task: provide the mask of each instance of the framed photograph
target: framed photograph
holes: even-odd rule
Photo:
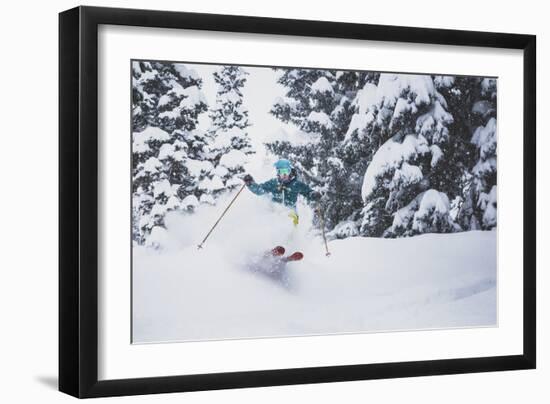
[[[536,368],[535,209],[535,36],[191,13],[80,7],[60,13],[60,255],[59,390],[80,398],[523,369]]]

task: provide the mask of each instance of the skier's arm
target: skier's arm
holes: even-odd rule
[[[248,187],[250,191],[257,195],[262,195],[271,192],[271,190],[273,186],[272,181],[273,183],[273,180],[269,180],[269,181],[262,183],[259,184],[255,182],[251,182],[247,184]]]

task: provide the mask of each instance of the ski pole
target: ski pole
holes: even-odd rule
[[[329,252],[328,245],[325,232],[325,227],[324,218],[320,205],[320,203],[317,208],[319,215],[321,223],[321,227],[322,233],[323,238],[326,252],[325,255],[328,257],[332,254]]]
[[[200,244],[198,245],[198,249],[202,249],[203,245],[215,228],[229,209],[236,199],[246,186],[246,184],[243,184],[243,185],[239,190],[235,196],[231,201],[217,220],[206,235]]]

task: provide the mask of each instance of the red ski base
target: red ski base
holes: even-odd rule
[[[281,246],[276,246],[276,247],[269,251],[265,254],[266,257],[270,257],[270,256],[279,258],[281,262],[285,262],[299,261],[303,259],[303,253],[299,252],[295,252],[291,255],[286,257],[284,257],[285,252],[285,248]]]
[[[303,259],[303,253],[299,252],[296,252],[291,255],[287,257],[283,257],[282,259],[284,262],[299,261]]]
[[[281,246],[277,246],[271,250],[271,255],[276,256],[283,256],[285,252],[285,248]]]

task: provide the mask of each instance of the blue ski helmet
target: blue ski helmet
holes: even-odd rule
[[[277,170],[282,169],[291,169],[293,168],[292,165],[289,160],[285,159],[279,159],[274,165],[274,166]]]

